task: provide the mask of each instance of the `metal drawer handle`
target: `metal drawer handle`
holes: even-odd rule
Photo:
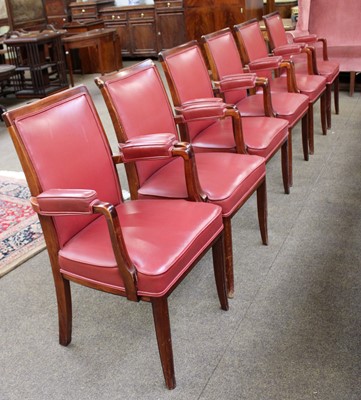
[[[171,3],[169,2],[167,2],[167,7],[170,7],[171,5]]]
[[[112,17],[110,17],[114,20],[115,19],[115,15],[112,15]]]
[[[141,13],[140,17],[141,16],[142,19],[144,17],[144,13]]]
[[[86,13],[84,12],[87,10],[83,9],[81,11],[82,13]]]

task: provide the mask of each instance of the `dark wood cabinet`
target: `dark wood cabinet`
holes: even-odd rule
[[[128,16],[129,29],[129,33],[131,45],[131,52],[133,56],[157,56],[157,45],[155,25],[154,7],[147,9],[141,9],[129,11]]]
[[[99,13],[102,8],[109,6],[114,5],[114,0],[91,0],[93,1],[79,2],[73,2],[69,4],[72,20],[76,21],[77,20],[95,20],[99,18]]]
[[[71,0],[43,0],[46,15],[47,19],[47,23],[53,25],[55,28],[60,29],[66,23],[70,21],[70,10],[68,6],[71,2]]]
[[[202,35],[214,32],[227,27],[231,27],[235,24],[240,23],[249,19],[254,18],[261,19],[263,14],[263,0],[183,0],[184,7],[186,34],[187,40],[200,40]]]
[[[159,51],[167,49],[180,45],[186,41],[184,15],[183,2],[178,0],[162,1],[164,0],[159,1],[155,0],[156,29],[158,50]]]
[[[110,28],[116,28],[119,34],[122,50],[122,57],[151,57],[156,56],[158,52],[157,47],[154,6],[126,6],[124,7],[106,7],[100,11],[100,16],[104,21],[105,27]]]

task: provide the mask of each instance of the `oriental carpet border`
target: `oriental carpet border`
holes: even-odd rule
[[[20,265],[41,251],[45,248],[45,243],[39,220],[35,212],[33,211],[29,201],[30,195],[29,189],[25,180],[23,173],[8,171],[0,171],[0,278]]]

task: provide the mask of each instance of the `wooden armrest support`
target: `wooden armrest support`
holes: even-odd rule
[[[139,160],[168,158],[172,156],[172,151],[173,147],[178,141],[174,134],[166,133],[157,133],[159,134],[144,135],[131,139],[124,143],[119,143],[119,148],[124,162],[131,162]]]
[[[82,189],[51,189],[42,193],[36,197],[31,197],[31,203],[34,211],[41,215],[49,216],[74,215],[92,214],[94,205],[99,202],[97,194],[94,190]]]

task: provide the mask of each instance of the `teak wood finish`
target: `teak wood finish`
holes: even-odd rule
[[[202,206],[202,215],[208,215],[209,222],[213,217],[212,229],[207,229],[209,240],[206,247],[199,248],[180,275],[167,288],[165,292],[158,296],[139,294],[138,268],[130,257],[122,228],[123,222],[117,212],[119,205],[96,199],[89,203],[84,211],[84,199],[73,199],[69,208],[67,201],[66,194],[74,190],[78,192],[93,192],[97,194],[94,190],[76,189],[82,184],[75,181],[79,178],[69,177],[70,189],[62,188],[60,198],[52,198],[49,189],[43,187],[52,182],[63,180],[63,171],[38,169],[33,153],[34,143],[25,142],[29,131],[26,125],[29,117],[32,121],[38,117],[38,121],[48,118],[47,113],[53,113],[60,106],[58,120],[71,125],[78,120],[80,110],[79,103],[86,104],[86,115],[92,115],[93,120],[85,122],[87,126],[82,127],[77,131],[81,138],[83,127],[87,133],[88,141],[77,138],[75,151],[85,151],[88,157],[93,153],[102,158],[103,168],[112,171],[106,178],[115,185],[111,193],[111,197],[118,197],[122,207],[132,207],[131,203],[136,204],[143,209],[149,207],[148,212],[154,209],[156,200],[126,203],[122,202],[119,182],[115,164],[121,162],[122,158],[119,154],[112,155],[109,144],[94,105],[85,86],[79,86],[5,113],[4,118],[25,174],[32,196],[31,200],[34,210],[38,212],[48,251],[55,285],[58,307],[59,331],[59,343],[65,347],[71,342],[72,328],[72,307],[70,281],[90,288],[125,297],[131,301],[143,301],[151,303],[153,312],[157,341],[167,389],[175,388],[175,378],[169,316],[167,299],[171,293],[209,249],[212,248],[214,270],[218,295],[222,310],[228,310],[228,303],[225,288],[224,254],[222,224],[219,211],[219,227],[216,231],[215,217],[218,207],[181,201],[182,206],[190,212],[196,205],[198,212]],[[110,240],[118,272],[124,286],[111,285],[99,277],[90,279],[74,273],[68,273],[59,265],[59,251],[64,249],[64,230],[62,236],[58,235],[59,224],[62,220],[72,218],[71,229],[76,236],[76,228],[88,221],[87,230],[94,221],[105,218]],[[52,145],[55,152],[64,145],[54,147],[53,142],[56,129],[52,129],[50,136],[44,136],[41,146],[41,157],[45,157]],[[49,212],[44,210],[41,200],[44,189],[49,194],[51,202]],[[95,149],[89,143],[89,133],[95,131],[96,143],[104,143]],[[89,176],[88,180],[92,181],[94,175],[87,174],[94,160],[83,158],[87,165],[85,173]],[[157,207],[156,215],[161,215],[165,203],[174,204],[174,200],[170,201],[162,200],[163,205]],[[64,130],[59,128],[56,133],[58,144],[63,142]],[[99,182],[98,190],[107,191],[109,186]],[[174,223],[168,219],[171,236],[174,229]],[[67,110],[66,121],[62,116],[64,103]],[[73,159],[67,163],[75,164]],[[75,132],[72,125],[72,137]],[[144,225],[140,217],[139,224]],[[161,227],[167,229],[167,223]],[[39,136],[35,141],[39,144]],[[80,171],[74,171],[74,176]],[[84,142],[84,147],[79,144]]]

